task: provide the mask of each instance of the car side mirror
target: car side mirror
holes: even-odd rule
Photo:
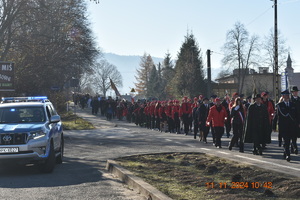
[[[61,121],[61,119],[59,115],[53,115],[55,116],[51,116],[50,121],[50,123],[57,123]]]

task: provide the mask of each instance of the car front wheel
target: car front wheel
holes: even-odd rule
[[[53,170],[55,166],[55,154],[54,149],[53,142],[51,142],[50,145],[49,155],[45,162],[44,163],[39,165],[39,168],[41,172],[46,173],[51,173]]]

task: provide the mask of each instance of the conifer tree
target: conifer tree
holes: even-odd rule
[[[151,72],[150,73],[149,81],[147,87],[147,95],[145,95],[149,98],[150,98],[154,97],[159,98],[159,77],[158,72],[155,65],[152,68]]]
[[[171,82],[175,74],[174,65],[173,65],[170,53],[167,53],[163,61],[162,71],[161,72],[162,80],[161,84],[163,92],[162,93],[161,98],[164,99],[172,99],[171,91],[172,85],[171,87]]]
[[[139,95],[142,95],[146,97],[147,93],[147,88],[151,71],[154,65],[152,58],[150,54],[144,53],[143,57],[141,57],[140,66],[139,70],[138,68],[137,70],[137,74],[135,77],[137,81],[137,83],[135,83],[136,89]]]
[[[175,66],[175,75],[172,82],[172,87],[174,94],[178,97],[187,96],[192,98],[200,94],[205,92],[205,86],[203,68],[203,63],[202,59],[201,50],[198,45],[195,39],[193,34],[188,34],[185,38],[185,40],[182,45],[178,54],[178,59]]]

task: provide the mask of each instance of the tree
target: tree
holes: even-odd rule
[[[259,49],[259,37],[254,35],[249,39],[249,32],[245,29],[244,25],[239,22],[234,24],[234,28],[228,31],[226,38],[226,42],[222,49],[224,53],[224,58],[222,59],[222,63],[230,67],[233,67],[238,70],[238,89],[237,87],[239,93],[243,91],[244,81],[246,73],[250,66],[258,66],[257,61]]]
[[[150,73],[149,80],[147,86],[147,92],[146,97],[154,97],[159,98],[159,75],[155,65],[154,64]]]
[[[15,74],[16,93],[39,94],[49,95],[51,86],[57,86],[62,89],[69,80],[73,77],[79,78],[86,71],[91,70],[90,67],[98,53],[96,49],[89,25],[86,15],[86,6],[84,2],[80,0],[53,0],[49,1],[43,0],[29,0],[25,1],[9,0],[1,0],[2,11],[12,7],[16,9],[7,10],[16,17],[11,17],[10,28],[0,34],[1,45],[6,45],[1,49],[8,49],[8,51],[1,55],[2,59],[6,59],[15,62],[16,69]],[[1,28],[5,27],[4,23]]]
[[[166,53],[165,58],[164,58],[161,72],[162,82],[161,81],[162,89],[162,94],[161,98],[164,99],[168,99],[172,98],[171,92],[170,92],[172,87],[171,84],[171,82],[173,78],[175,75],[174,65],[173,65],[170,53]]]
[[[90,80],[88,85],[96,92],[94,93],[102,93],[105,98],[106,94],[109,89],[111,89],[111,85],[110,80],[111,79],[116,86],[117,87],[122,87],[122,77],[116,66],[109,63],[105,60],[104,59],[97,63],[93,66],[93,72],[85,77]],[[84,79],[83,82],[84,84]]]
[[[269,35],[268,35],[264,37],[264,41],[262,44],[264,52],[264,62],[274,73],[275,63],[274,58],[275,46],[274,33],[273,29],[270,29]],[[281,34],[280,30],[279,32],[278,30],[278,68],[281,69],[286,65],[286,59],[287,53],[289,50],[289,49],[286,45],[286,41]]]
[[[135,83],[136,89],[137,92],[141,95],[147,96],[147,88],[151,71],[154,65],[154,63],[150,54],[148,54],[144,53],[143,57],[141,57],[140,65],[140,69],[137,69],[137,74],[135,77],[137,81],[137,83]]]
[[[192,97],[199,96],[199,94],[205,92],[205,87],[203,71],[203,63],[202,59],[201,52],[195,39],[193,34],[188,34],[185,38],[185,40],[182,45],[178,54],[178,59],[175,66],[175,75],[173,78],[172,83],[174,95],[178,97],[187,96]]]

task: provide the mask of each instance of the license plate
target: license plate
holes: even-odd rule
[[[5,148],[0,148],[0,154],[3,153],[18,153],[19,152],[19,148],[15,147],[9,147]]]

